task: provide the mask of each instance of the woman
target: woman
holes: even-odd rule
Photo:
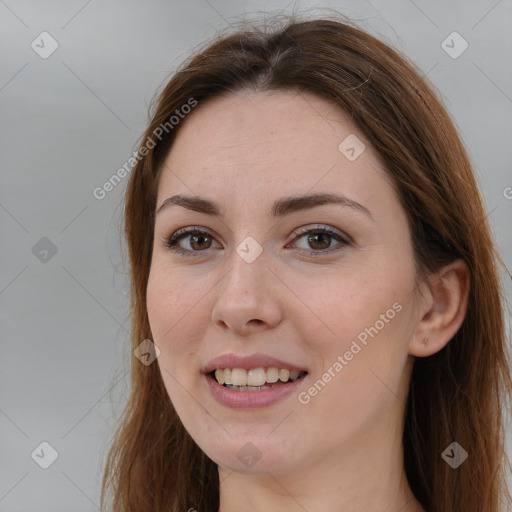
[[[126,195],[125,226],[131,264],[133,349],[140,356],[142,343],[147,357],[133,360],[131,395],[106,464],[102,493],[102,506],[111,487],[113,511],[354,510],[417,512],[499,512],[510,497],[504,479],[505,462],[502,408],[511,389],[504,325],[502,292],[489,227],[468,156],[449,116],[418,71],[392,49],[348,23],[336,19],[292,20],[274,31],[252,28],[218,38],[182,66],[163,90],[139,150]]]

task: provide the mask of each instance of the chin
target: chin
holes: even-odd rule
[[[239,435],[232,437],[225,433],[216,443],[212,443],[212,436],[209,435],[207,443],[198,443],[202,450],[218,465],[229,470],[244,474],[262,474],[266,473],[277,474],[291,472],[297,465],[297,443],[292,443],[288,446],[283,446],[283,439],[277,435],[272,440],[268,435],[269,430],[265,428],[265,431],[254,435]]]

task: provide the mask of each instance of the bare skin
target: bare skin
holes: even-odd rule
[[[147,308],[154,341],[161,351],[158,362],[169,395],[186,429],[205,453],[220,466],[220,512],[240,510],[266,511],[423,512],[408,485],[403,465],[402,437],[403,415],[414,357],[428,357],[448,343],[463,321],[467,303],[468,271],[463,261],[455,261],[426,283],[417,283],[409,229],[405,213],[376,152],[344,113],[312,94],[288,92],[238,92],[206,102],[185,119],[166,161],[158,190],[157,210],[170,195],[201,196],[217,203],[224,216],[217,217],[175,205],[156,214],[152,262],[147,291]],[[213,398],[200,370],[214,357],[231,352],[241,356],[263,353],[306,369],[308,373],[295,392],[274,405],[241,410],[222,405]],[[320,192],[342,194],[368,210],[340,204],[326,204],[274,218],[267,212],[276,199]],[[187,235],[174,246],[191,254],[187,257],[166,246],[165,241],[180,228],[199,227],[205,239]],[[366,146],[363,152],[352,162],[337,147],[352,133]],[[249,264],[235,250],[250,235],[263,251]],[[237,454],[250,442],[258,461],[250,467]],[[323,378],[329,382],[318,392],[309,392],[315,382]],[[317,230],[329,226],[344,242]],[[335,366],[340,355],[346,364]],[[361,348],[354,355],[354,340]]]

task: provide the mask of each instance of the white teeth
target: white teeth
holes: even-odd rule
[[[240,387],[244,387],[244,389],[253,388],[258,389],[266,383],[276,383],[277,381],[286,382],[296,380],[305,373],[297,371],[274,367],[270,367],[266,369],[262,367],[247,370],[240,368],[227,368],[215,370],[215,378],[219,384],[229,387],[233,386]]]
[[[260,367],[261,368],[251,369],[247,371],[247,386],[261,386],[265,384],[266,378],[265,369]]]
[[[233,368],[231,372],[232,385],[237,386],[246,386],[247,384],[247,372],[245,369],[237,368]]]
[[[270,367],[267,369],[266,376],[266,382],[271,383],[276,383],[279,378],[279,372],[278,368],[274,367]]]
[[[279,372],[279,380],[280,380],[283,382],[289,381],[288,380],[290,376],[290,373],[288,369],[280,369]]]

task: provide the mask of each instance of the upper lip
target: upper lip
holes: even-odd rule
[[[304,371],[305,368],[286,362],[264,354],[255,354],[248,356],[241,357],[231,353],[219,356],[211,360],[201,371],[206,374],[212,372],[213,370],[227,368],[240,368],[248,370],[261,367],[265,368],[272,367],[276,367],[279,369],[285,369],[299,371]]]

